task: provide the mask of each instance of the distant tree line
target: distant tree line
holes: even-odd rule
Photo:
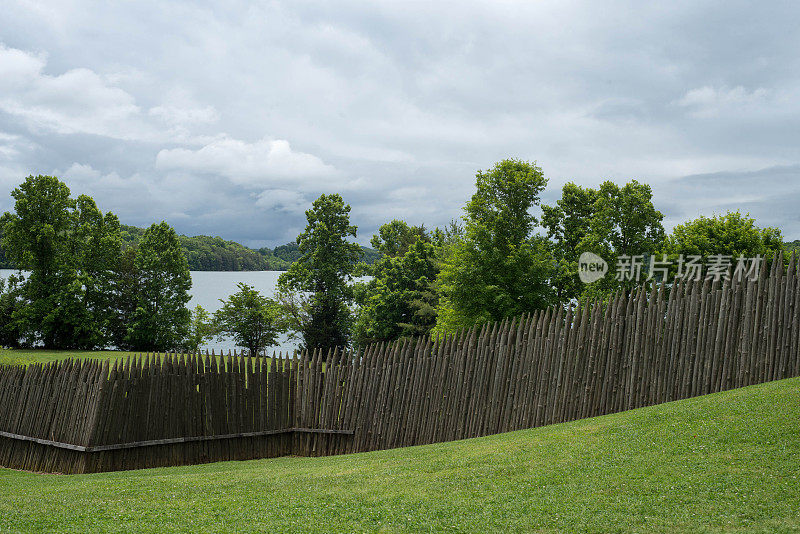
[[[357,264],[355,248],[356,227],[349,224],[349,208],[338,195],[323,195],[306,214],[309,223],[301,240],[301,256],[281,278],[279,301],[295,320],[293,328],[308,348],[390,342],[406,337],[435,332],[450,332],[487,322],[497,321],[554,305],[568,306],[580,300],[605,300],[616,291],[628,290],[641,283],[669,282],[676,273],[673,267],[665,276],[652,276],[647,261],[658,257],[664,262],[689,255],[705,261],[715,256],[726,256],[732,260],[760,256],[769,263],[784,246],[779,229],[758,227],[752,218],[737,212],[699,218],[677,226],[668,235],[663,226],[664,215],[653,205],[651,187],[635,180],[621,185],[606,180],[595,189],[567,183],[554,205],[541,205],[540,197],[548,181],[537,164],[509,158],[476,175],[476,191],[464,208],[464,216],[444,227],[430,229],[395,219],[381,226],[370,244],[382,256],[371,265]],[[593,252],[606,260],[613,271],[617,258],[636,256],[642,259],[641,278],[618,278],[612,274],[586,285],[578,277],[578,260],[582,252]],[[357,275],[370,275],[358,282]]]
[[[292,242],[272,249],[265,247],[257,249],[251,249],[239,243],[218,237],[178,235],[179,244],[186,258],[191,271],[258,271],[263,270],[286,271],[300,256],[298,245]],[[142,238],[146,229],[128,225],[120,224],[123,247],[135,246]],[[374,263],[382,255],[369,247],[362,247],[362,261],[368,264]],[[0,245],[0,269],[15,269],[15,265],[6,255],[4,249]],[[2,239],[2,229],[0,229],[0,243]]]
[[[335,335],[350,310],[342,306],[342,298],[348,299],[352,288],[338,281],[342,273],[352,271],[356,263],[372,263],[381,254],[337,238],[342,228],[333,224],[326,202],[339,197],[339,208],[344,208],[340,196],[323,197],[313,205],[320,210],[319,230],[302,233],[294,244],[256,251],[219,238],[179,236],[165,221],[145,229],[122,225],[114,214],[101,212],[92,198],[83,194],[74,199],[68,187],[55,176],[30,176],[10,193],[15,202],[13,211],[5,213],[0,220],[0,244],[9,265],[19,271],[0,282],[0,346],[90,350],[108,348],[148,351],[195,350],[212,337],[229,338],[256,354],[273,345],[287,329],[304,338],[311,348]],[[301,317],[288,305],[263,296],[246,284],[239,284],[238,291],[222,301],[222,307],[212,315],[202,308],[188,309],[191,285],[189,259],[202,269],[237,270],[295,268],[281,277],[282,287],[312,292],[307,308],[304,297],[292,297],[310,312]],[[342,266],[343,272],[329,272],[322,268],[309,269],[308,255],[318,259],[327,257]],[[335,338],[338,344],[348,343],[347,337]],[[329,251],[327,256],[316,251],[319,247]],[[338,239],[343,248],[331,248]]]
[[[265,247],[257,249],[252,249],[233,241],[223,239],[219,237],[203,236],[191,236],[179,235],[180,245],[186,257],[190,270],[197,271],[256,271],[263,270],[286,271],[300,256],[298,245],[294,242],[279,246],[273,249]],[[145,230],[134,226],[121,225],[124,245],[134,244],[140,239]],[[371,264],[381,255],[367,247],[362,247],[363,254],[361,261]]]
[[[607,180],[595,188],[566,183],[554,205],[540,204],[548,181],[537,164],[510,158],[476,174],[475,192],[465,205],[462,218],[432,229],[398,220],[387,221],[371,239],[372,250],[355,243],[358,228],[350,222],[350,207],[339,194],[322,194],[306,212],[307,226],[294,243],[256,251],[219,238],[178,236],[165,222],[143,229],[120,225],[114,214],[100,212],[90,197],[71,198],[65,185],[51,176],[30,177],[13,192],[15,211],[2,216],[2,246],[10,263],[30,273],[0,281],[0,345],[36,344],[51,348],[95,348],[111,346],[141,350],[196,349],[213,336],[231,338],[254,354],[273,345],[287,331],[304,348],[325,350],[457,330],[520,315],[551,306],[569,306],[579,301],[606,301],[615,291],[628,290],[640,283],[670,282],[676,273],[673,268],[655,278],[646,260],[671,260],[690,255],[704,261],[723,254],[730,258],[762,256],[769,263],[780,250],[797,248],[799,242],[784,245],[779,229],[758,227],[752,218],[737,212],[697,218],[665,232],[662,213],[653,205],[651,187],[635,180],[620,185]],[[190,258],[195,268],[240,269],[285,267],[273,300],[242,284],[213,315],[198,307],[188,311]],[[587,285],[579,280],[579,256],[592,251],[614,268],[616,258],[638,256],[643,262],[639,279],[607,276]]]

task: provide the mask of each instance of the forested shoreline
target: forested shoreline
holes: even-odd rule
[[[191,271],[287,271],[301,256],[298,246],[294,241],[271,249],[267,247],[253,249],[231,240],[226,240],[217,236],[189,236],[178,234],[179,242]],[[124,245],[133,245],[139,242],[146,229],[134,226],[121,224],[120,226]],[[371,266],[385,255],[381,252],[373,248],[362,246],[363,256],[361,261]],[[2,247],[0,247],[0,269],[16,269],[15,265],[7,259]],[[800,251],[800,240],[782,243],[786,252]],[[0,239],[2,239],[2,229],[0,229]]]
[[[102,213],[90,196],[72,197],[68,187],[55,176],[30,176],[11,193],[16,205],[0,219],[3,246],[9,260],[24,270],[0,282],[0,346],[40,346],[51,349],[197,350],[207,339],[226,337],[257,355],[285,333],[309,350],[355,347],[431,334],[443,335],[557,306],[568,309],[579,302],[603,305],[619,294],[680,279],[724,281],[732,277],[757,277],[762,261],[768,264],[797,243],[786,244],[778,228],[758,226],[754,219],[737,211],[687,221],[666,232],[663,213],[654,206],[651,186],[634,180],[621,184],[605,181],[595,188],[566,183],[554,205],[540,203],[548,181],[536,163],[509,158],[475,174],[475,192],[464,205],[462,217],[445,226],[429,228],[398,219],[387,221],[370,240],[369,255],[357,241],[358,228],[350,221],[351,206],[337,193],[321,194],[305,213],[308,224],[292,244],[256,250],[216,237],[181,237],[164,221],[145,230],[120,224],[114,213]],[[242,283],[213,315],[199,306],[189,311],[190,270],[242,270],[283,269],[271,298]]]
[[[253,249],[236,242],[216,236],[194,236],[178,235],[180,246],[186,257],[190,271],[286,271],[300,256],[298,246],[294,241],[271,249],[266,247]],[[147,229],[121,224],[120,226],[123,246],[133,246],[139,242]],[[380,253],[368,247],[362,247],[363,253],[362,261],[371,265],[381,257]],[[0,269],[16,269],[15,265],[6,258],[5,252],[0,246]]]

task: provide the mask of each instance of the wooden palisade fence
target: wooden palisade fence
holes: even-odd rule
[[[787,270],[779,260],[756,281],[678,282],[668,292],[663,286],[615,295],[608,303],[542,310],[522,318],[478,327],[448,336],[373,345],[359,352],[305,353],[288,359],[198,355],[144,355],[115,363],[73,360],[23,367],[0,367],[0,466],[48,472],[79,473],[288,455],[326,455],[374,450],[474,437],[594,416],[800,375],[799,261],[793,256]]]

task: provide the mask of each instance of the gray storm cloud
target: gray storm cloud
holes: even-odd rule
[[[627,2],[519,2],[403,3],[227,3],[223,9],[212,4],[141,2],[84,7],[59,3],[34,4],[10,1],[0,22],[0,186],[4,210],[12,205],[7,193],[29,173],[57,173],[76,191],[94,195],[103,209],[117,212],[126,224],[145,224],[165,218],[181,232],[219,235],[254,245],[276,245],[291,239],[303,225],[303,211],[320,192],[341,192],[349,203],[363,243],[380,223],[397,216],[433,227],[455,218],[472,191],[475,172],[509,156],[537,161],[551,181],[544,200],[552,201],[567,180],[593,186],[606,179],[643,181],[654,185],[656,203],[671,225],[701,214],[737,208],[783,230],[788,239],[800,238],[796,206],[800,196],[800,38],[795,30],[800,18],[800,7],[787,2],[756,10],[748,3],[683,2],[655,5]]]

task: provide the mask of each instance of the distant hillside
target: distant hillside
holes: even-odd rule
[[[244,271],[267,270],[287,270],[290,263],[277,258],[267,249],[256,251],[236,242],[224,240],[220,237],[204,236],[190,236],[180,235],[179,238],[191,270],[206,271]],[[145,230],[134,226],[121,225],[124,244],[129,246],[139,242]]]
[[[264,248],[258,249],[257,252],[266,256],[270,255],[281,261],[291,264],[299,259],[301,255],[297,244],[294,242],[279,246],[274,249]],[[383,255],[379,252],[370,248],[362,246],[363,255],[362,260],[366,263],[371,265],[377,261]]]
[[[255,250],[233,241],[224,240],[220,237],[202,236],[190,236],[179,235],[180,241],[191,270],[206,271],[246,271],[269,270],[287,270],[291,264],[299,258],[300,254],[296,243],[290,243],[271,249],[265,247]],[[122,225],[123,239],[126,243],[132,244],[138,242],[145,229],[126,225]],[[361,247],[364,251],[364,261],[370,264],[374,263],[380,256],[379,252],[366,247]]]
[[[287,270],[300,256],[297,244],[291,243],[277,247],[273,250],[268,248],[252,249],[236,242],[210,236],[190,236],[179,235],[180,242],[188,261],[190,270],[205,271],[248,271],[271,270]],[[121,225],[123,243],[128,246],[138,243],[145,230],[136,226]],[[380,253],[366,247],[362,247],[364,251],[364,261],[371,264],[380,257]],[[0,268],[11,269],[15,267],[6,260],[2,249],[0,249]]]

